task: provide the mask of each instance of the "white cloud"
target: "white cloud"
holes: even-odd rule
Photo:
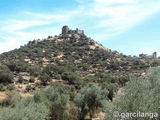
[[[49,35],[55,35],[60,33],[60,31],[58,25],[62,23],[62,21],[65,22],[65,18],[69,17],[68,16],[67,13],[65,17],[65,15],[55,15],[50,13],[44,14],[28,12],[23,12],[14,17],[12,16],[2,21],[1,19],[0,23],[3,23],[1,24],[0,25],[0,47],[0,53],[5,52],[11,50],[15,48],[20,48],[18,47],[27,43],[27,42],[32,40],[35,39],[40,39],[45,38]],[[67,18],[66,20],[68,20]],[[54,34],[51,34],[52,33]]]
[[[84,9],[91,19],[96,19],[97,21],[95,25],[94,23],[94,29],[104,29],[102,30],[106,31],[106,37],[108,38],[121,33],[127,30],[131,27],[139,23],[144,20],[151,15],[159,11],[160,11],[160,1],[158,0],[151,1],[137,0],[95,0],[94,2],[88,3],[88,7],[87,5],[87,1],[81,0],[77,0],[82,2],[80,3],[86,5],[84,8]]]
[[[137,0],[95,0],[91,2],[88,2],[88,5],[86,0],[78,0],[81,1],[81,5],[86,16],[90,17],[90,19],[94,19],[96,21],[93,25],[89,27],[91,31],[95,31],[91,36],[96,40],[101,42],[105,40],[109,39],[114,36],[116,38],[115,36],[117,35],[125,32],[131,28],[138,24],[140,24],[151,17],[155,14],[159,12],[160,12],[160,1],[158,0],[151,1]],[[126,52],[124,44],[122,49],[121,46],[117,45],[113,45],[117,47],[113,49],[121,49],[122,52],[122,50],[128,54],[137,54],[140,52],[151,54],[155,51],[159,52],[158,46],[155,46],[155,41],[152,46],[150,46],[145,44],[144,45],[145,41],[141,45],[136,46],[136,39],[133,44],[129,39],[128,40],[129,44],[126,48],[130,48],[128,46],[133,46],[131,45],[132,43],[134,47],[133,48],[135,49],[127,50],[131,52]],[[153,40],[152,39],[149,43],[153,42]]]
[[[6,23],[6,26],[5,26],[0,29],[7,30],[16,31],[17,30],[21,30],[31,27],[45,25],[49,24],[51,23],[47,21],[37,20],[10,20],[9,23]]]

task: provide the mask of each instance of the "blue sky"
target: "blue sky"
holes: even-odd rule
[[[37,39],[41,39],[45,38],[50,35],[54,36],[61,33],[61,29],[63,25],[68,25],[72,29],[80,28],[84,30],[86,35],[91,38],[100,43],[105,47],[119,52],[128,55],[137,55],[141,53],[152,54],[155,50],[160,56],[160,47],[159,49],[160,41],[160,0],[0,0],[0,53],[9,51],[15,48],[19,48],[20,46],[25,44],[32,40]]]

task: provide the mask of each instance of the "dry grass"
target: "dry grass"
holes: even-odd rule
[[[28,97],[32,97],[33,95],[33,94],[26,92],[28,93],[24,93],[20,92],[20,96],[24,98]]]
[[[4,93],[6,92],[0,92],[0,100],[3,100],[8,96]]]

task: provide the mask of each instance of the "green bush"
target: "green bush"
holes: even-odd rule
[[[62,75],[58,74],[57,75],[56,74],[54,78],[58,80],[61,80],[61,76]]]
[[[0,91],[5,91],[5,89],[3,85],[1,83],[0,85]]]
[[[31,75],[36,77],[39,76],[41,73],[41,68],[38,66],[31,66],[29,69],[30,76]]]
[[[34,82],[35,81],[35,77],[31,76],[29,80],[29,82]]]
[[[8,86],[7,84],[7,89],[11,91],[11,90],[15,90],[15,86],[10,84]]]
[[[29,92],[31,89],[32,91],[32,89],[31,85],[27,85],[25,89],[25,92]]]
[[[11,61],[6,63],[7,67],[13,72],[15,71],[18,72],[26,72],[28,68],[28,64],[22,61]]]
[[[0,120],[46,120],[47,118],[48,113],[48,109],[46,107],[43,103],[35,103],[33,99],[34,98],[24,98],[26,99],[21,99],[20,101],[16,103],[14,108],[6,107],[0,107]]]
[[[52,119],[59,120],[78,120],[78,109],[75,105],[74,103],[70,102],[70,99],[68,95],[57,93],[59,92],[54,92],[54,94],[55,95],[51,96],[50,100],[52,101],[49,109],[49,120],[54,120]]]
[[[45,73],[40,76],[41,83],[42,85],[46,85],[48,81],[49,83],[51,81],[51,77],[47,74]]]
[[[101,83],[100,86],[103,88],[107,89],[109,92],[108,97],[112,102],[113,98],[114,96],[115,98],[115,93],[117,92],[118,88],[118,84],[114,83],[103,82],[105,83]]]
[[[91,119],[92,118],[93,118],[95,114],[101,111],[104,111],[105,106],[109,103],[107,95],[108,95],[108,91],[105,89],[103,89],[99,86],[95,84],[89,87],[85,87],[81,89],[79,93],[75,96],[74,101],[78,107],[80,111],[79,110],[80,118],[81,119],[85,119],[85,116],[89,114]]]
[[[18,77],[18,82],[21,83],[23,83],[24,79],[21,75]]]
[[[48,120],[78,120],[78,109],[74,103],[70,101],[70,99],[69,95],[63,94],[68,92],[64,89],[68,90],[67,88],[68,86],[60,85],[60,83],[55,83],[55,84],[41,93],[35,93],[34,97],[34,101],[37,103],[41,103],[41,102],[45,104],[47,107],[49,111],[48,118]],[[55,87],[58,86],[58,88]],[[61,88],[59,87],[61,86]]]
[[[11,83],[13,79],[13,74],[12,73],[8,68],[8,67],[4,65],[0,65],[0,83],[4,83],[8,82]]]
[[[159,107],[160,103],[159,104],[160,98],[160,93],[159,95],[160,87],[160,79],[159,81],[160,73],[160,68],[155,68],[151,70],[150,69],[149,74],[150,76],[147,78],[142,78],[132,77],[126,86],[122,89],[122,93],[117,95],[115,99],[114,105],[114,111],[118,111],[120,113],[127,113],[125,112],[133,113],[139,111],[145,113],[158,113],[156,114],[160,115]],[[107,113],[108,115],[106,119],[106,120],[111,119],[113,119],[113,113]],[[148,118],[145,118],[145,120],[150,120],[149,116]],[[160,119],[160,116],[157,116],[159,117],[154,119]],[[143,120],[143,118],[136,119],[141,120],[141,119]]]
[[[7,97],[5,98],[2,106],[8,106],[12,105],[13,106],[20,98],[20,96],[18,92],[13,90],[11,91],[7,91],[6,93]]]

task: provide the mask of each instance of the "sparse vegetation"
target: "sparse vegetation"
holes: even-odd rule
[[[142,59],[125,55],[116,51],[111,51],[110,49],[106,49],[95,41],[83,34],[70,34],[66,35],[59,35],[54,37],[50,36],[42,41],[38,40],[31,41],[26,45],[12,51],[0,54],[0,92],[6,95],[6,99],[0,99],[0,120],[18,120],[22,119],[35,120],[78,120],[87,118],[98,117],[100,113],[104,113],[102,117],[106,117],[106,120],[110,120],[113,119],[113,110],[116,110],[120,112],[134,112],[134,110],[146,112],[148,111],[157,112],[160,114],[158,110],[160,98],[158,94],[159,88],[159,80],[160,72],[159,68],[152,68],[156,71],[150,72],[146,72],[149,67],[155,67],[160,65],[160,61],[157,59]],[[34,95],[32,97],[22,98],[24,94]],[[122,94],[115,95],[121,89],[123,89]]]

